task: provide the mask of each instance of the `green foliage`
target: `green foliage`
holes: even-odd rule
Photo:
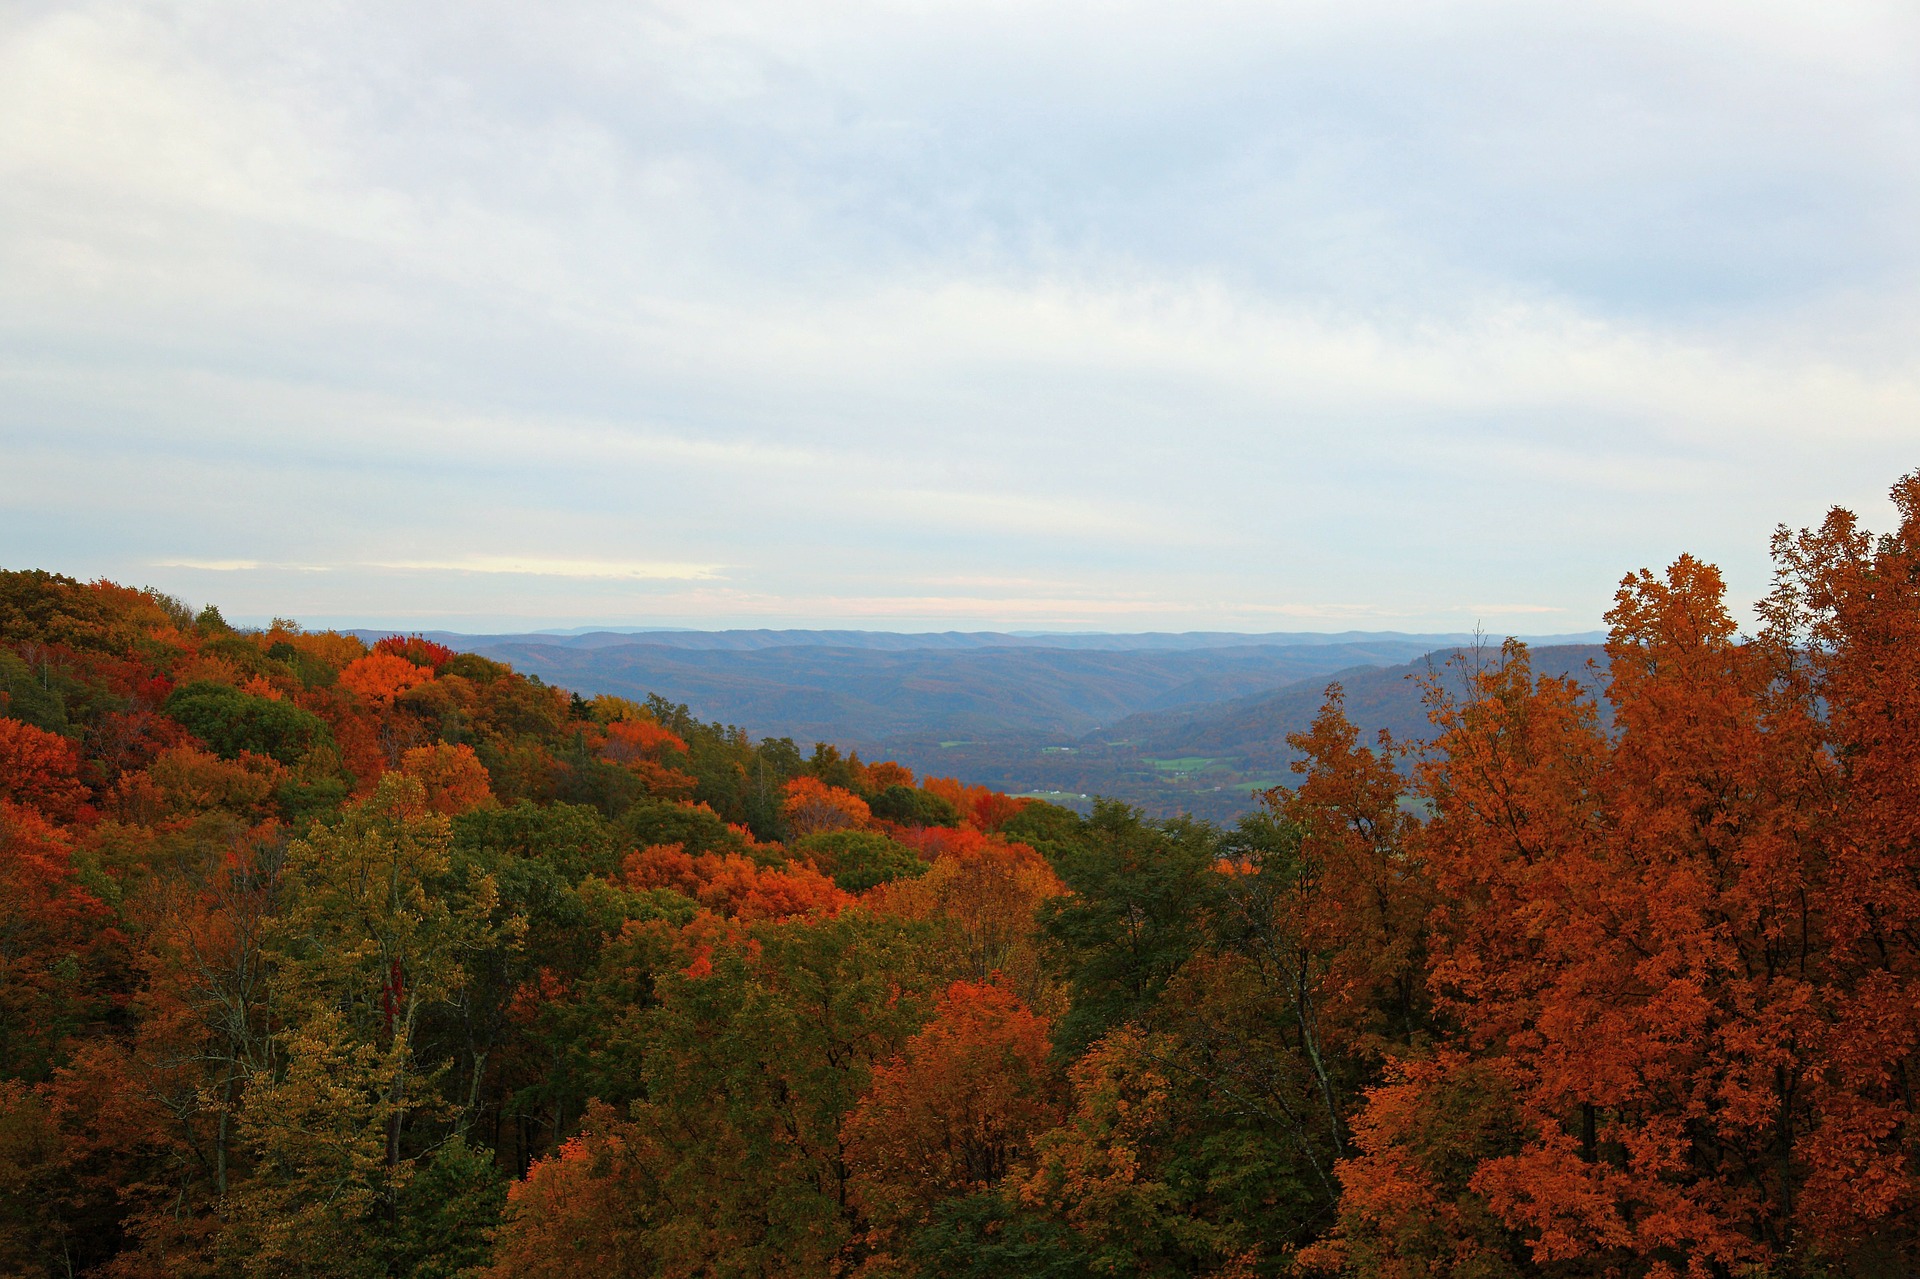
[[[28,643],[56,644],[76,650],[110,652],[120,650],[131,636],[118,626],[106,602],[73,578],[40,570],[0,571],[0,644],[15,646]]]
[[[946,798],[924,790],[894,783],[870,798],[870,809],[875,817],[914,827],[942,826],[957,827],[962,819],[959,812]]]
[[[997,1279],[1016,1275],[1039,1279],[1088,1279],[1111,1272],[1097,1269],[1074,1232],[1063,1225],[1018,1210],[999,1192],[987,1192],[943,1203],[936,1210],[932,1220],[912,1233],[906,1253],[921,1279]]]
[[[1171,979],[1206,940],[1206,923],[1223,890],[1214,869],[1223,849],[1219,830],[1207,824],[1184,819],[1155,823],[1121,803],[1099,801],[1079,841],[1059,847],[1055,870],[1073,893],[1049,904],[1045,929],[1069,980],[1073,1006],[1056,1026],[1056,1042],[1062,1051],[1075,1056],[1111,1029],[1149,1009]]]
[[[292,674],[305,688],[312,689],[330,686],[337,681],[338,671],[327,663],[315,659],[285,640],[276,640],[268,645],[264,651],[265,658]]]
[[[690,854],[713,853],[744,853],[748,851],[746,841],[711,809],[681,805],[661,800],[652,800],[631,806],[624,814],[617,825],[623,836],[635,847],[679,844]]]
[[[856,792],[860,789],[856,776],[857,754],[845,756],[833,745],[823,742],[816,744],[805,765],[806,773],[825,784]]]
[[[778,840],[786,835],[780,809],[785,782],[803,772],[806,765],[790,739],[769,739],[754,745],[743,729],[700,721],[684,706],[653,695],[645,704],[650,715],[689,745],[683,768],[696,778],[695,799],[708,805],[726,821],[745,825],[761,840]]]
[[[50,731],[63,734],[69,731],[67,708],[59,687],[52,682],[44,666],[38,674],[12,652],[0,648],[0,716],[11,717]]]
[[[1071,809],[1043,801],[1031,800],[1020,811],[1001,824],[1000,833],[1005,839],[1026,843],[1052,862],[1069,848],[1076,847],[1086,835],[1087,823]]]
[[[177,688],[164,703],[166,713],[225,758],[234,759],[244,750],[268,756],[284,764],[293,764],[314,747],[332,747],[332,735],[323,719],[290,703],[249,694],[231,686],[203,681]]]
[[[867,1086],[874,1067],[894,1054],[925,1018],[928,1003],[917,935],[897,922],[848,913],[829,920],[757,927],[758,954],[732,947],[714,953],[706,976],[669,975],[662,983],[662,1005],[650,1018],[647,1099],[634,1107],[634,1121],[650,1146],[662,1155],[654,1183],[662,1226],[652,1241],[673,1273],[699,1273],[698,1259],[724,1251],[726,1274],[823,1274],[857,1227],[841,1151],[841,1126]]]
[[[616,819],[637,803],[647,799],[647,790],[641,779],[629,769],[590,753],[577,733],[569,748],[557,753],[552,797],[558,802],[589,806],[610,819]]]
[[[530,1035],[550,1063],[537,1080],[515,1093],[515,1112],[582,1116],[591,1100],[621,1107],[647,1094],[645,1071],[653,1047],[651,1013],[659,1006],[659,975],[675,968],[675,929],[694,917],[695,904],[666,889],[644,894],[620,894],[621,926],[594,955],[584,957],[568,999],[544,1003]],[[589,890],[576,905],[586,923],[608,902]]]
[[[913,850],[878,833],[849,830],[817,832],[791,844],[792,855],[811,859],[844,890],[858,894],[879,884],[924,874],[928,866]]]
[[[271,1279],[290,1274],[338,1279],[379,1279],[385,1272],[381,1207],[397,1193],[410,1168],[387,1163],[385,1138],[396,1111],[385,1086],[405,1049],[398,1044],[384,1052],[356,1037],[335,1012],[317,1005],[282,1037],[285,1072],[258,1080],[247,1093],[239,1130],[253,1157],[253,1174],[242,1183],[228,1208],[232,1225],[221,1240],[230,1265],[248,1279]]]
[[[508,675],[509,667],[478,655],[469,653],[457,653],[442,665],[441,676],[457,676],[479,684],[490,684]]]
[[[507,1179],[494,1164],[491,1154],[456,1134],[419,1165],[401,1191],[399,1216],[390,1249],[390,1273],[410,1279],[455,1279],[479,1269],[490,1259],[490,1239],[506,1201]]]
[[[508,807],[476,809],[453,818],[452,835],[455,847],[470,854],[528,859],[550,865],[567,884],[575,884],[588,875],[609,876],[617,867],[621,853],[617,830],[590,807],[565,803],[542,806],[523,801]]]
[[[200,646],[200,651],[204,654],[221,658],[247,674],[261,674],[273,668],[274,660],[252,635],[225,630],[213,632]]]
[[[290,779],[275,789],[275,800],[285,821],[294,829],[302,830],[314,820],[329,820],[349,798],[352,789],[346,780],[335,776],[322,776],[311,779]]]

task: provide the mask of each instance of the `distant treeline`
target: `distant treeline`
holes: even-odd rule
[[[1756,636],[1739,635],[1715,570],[1689,558],[1622,582],[1602,663],[1577,671],[1510,641],[1431,678],[1422,744],[1356,731],[1338,687],[1290,742],[1294,781],[1232,827],[1098,803],[1089,817],[833,748],[751,737],[660,699],[585,698],[427,638],[239,629],[158,593],[32,571],[0,573],[0,1274],[134,1276],[1052,1277],[1325,1275],[1486,1277],[1908,1275],[1920,1258],[1920,474],[1895,486],[1900,528],[1876,538],[1845,513],[1773,543],[1778,575]]]

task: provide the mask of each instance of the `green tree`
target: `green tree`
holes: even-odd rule
[[[204,681],[186,685],[171,692],[164,705],[165,712],[225,758],[236,758],[243,750],[267,756],[291,766],[312,748],[333,746],[332,735],[324,720],[287,702],[249,694],[231,686]]]
[[[456,1011],[469,981],[466,965],[473,958],[517,944],[524,920],[498,917],[498,889],[491,875],[452,864],[448,819],[427,809],[419,782],[390,772],[368,799],[289,847],[286,872],[289,904],[281,921],[279,987],[284,1067],[255,1080],[245,1102],[243,1126],[261,1161],[255,1175],[235,1196],[251,1273],[360,1274],[394,1249],[407,1228],[402,1212],[420,1145],[405,1141],[410,1118],[443,1131],[458,1126],[460,1107],[434,1091],[451,1062],[422,1035],[430,1017]]]
[[[913,850],[876,832],[841,830],[820,832],[800,838],[790,846],[795,858],[810,859],[842,889],[849,892],[860,893],[879,884],[923,875],[929,867]]]
[[[1071,988],[1072,1007],[1056,1026],[1056,1046],[1074,1056],[1112,1029],[1149,1011],[1168,983],[1207,938],[1207,920],[1221,902],[1222,878],[1214,869],[1224,850],[1221,833],[1211,825],[1185,818],[1156,823],[1122,803],[1099,800],[1080,840],[1059,849],[1054,868],[1073,893],[1050,902],[1044,912],[1045,931]]]

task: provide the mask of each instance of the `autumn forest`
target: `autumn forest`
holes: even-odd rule
[[[0,572],[0,1274],[40,1277],[786,1277],[1189,1276],[1902,1276],[1920,1259],[1920,473],[1895,485],[1896,530],[1873,534],[1844,511],[1774,539],[1775,586],[1743,630],[1715,568],[1690,558],[1624,579],[1610,612],[1603,708],[1579,679],[1536,671],[1520,643],[1465,654],[1426,681],[1434,737],[1413,747],[1358,733],[1332,686],[1287,785],[1233,826],[1096,803],[1090,817],[823,745],[750,737],[662,699],[588,698],[414,635],[364,641],[283,621],[248,629],[154,591],[30,570]]]

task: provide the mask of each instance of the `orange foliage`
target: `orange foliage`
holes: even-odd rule
[[[330,631],[318,632],[282,631],[276,630],[269,633],[273,641],[286,643],[310,662],[336,674],[368,651],[358,638]]]
[[[405,636],[393,635],[379,640],[373,647],[373,653],[400,657],[418,666],[437,672],[454,656],[453,650],[444,645],[426,639],[420,635]]]
[[[971,1194],[995,1186],[1028,1151],[1033,1137],[1059,1118],[1048,1073],[1048,1024],[1000,984],[954,982],[940,999],[932,1019],[890,1062],[875,1068],[870,1088],[843,1128],[853,1194],[869,1217],[882,1226],[924,1218],[942,1199]]]
[[[1801,1126],[1794,1153],[1810,1169],[1801,1204],[1813,1236],[1825,1243],[1873,1237],[1920,1213],[1920,1111],[1912,1081],[1920,1075],[1920,484],[1920,482],[1920,471],[1903,478],[1890,493],[1900,521],[1893,534],[1875,538],[1847,511],[1834,509],[1818,529],[1775,536],[1778,589],[1764,607],[1767,640],[1777,653],[1768,675],[1794,689],[1802,721],[1818,724],[1821,747],[1814,862],[1822,872],[1825,960],[1821,992],[1825,1015],[1816,1040],[1821,1070],[1807,1073],[1812,1103],[1822,1121]],[[1791,914],[1802,881],[1782,850],[1769,852],[1780,894],[1766,901],[1759,922],[1778,928]],[[1917,1258],[1910,1244],[1902,1263],[1911,1270]]]
[[[622,719],[606,725],[606,744],[603,750],[605,757],[617,763],[629,764],[641,760],[659,760],[663,752],[685,753],[688,748],[686,742],[668,728],[646,719]]]
[[[632,1126],[619,1123],[601,1106],[588,1115],[587,1130],[532,1166],[525,1180],[512,1184],[491,1268],[482,1273],[495,1279],[573,1279],[581,1275],[612,1277],[653,1273],[652,1259],[646,1247],[644,1163],[628,1145],[633,1139]]]
[[[665,762],[668,753],[684,756],[688,746],[678,735],[648,718],[632,716],[614,720],[605,726],[601,755],[610,761],[624,765],[642,780],[649,794],[673,799],[690,799],[699,783],[692,775]]]
[[[981,785],[966,784],[950,778],[928,777],[922,783],[923,789],[951,803],[964,819],[979,830],[989,832],[998,830],[1005,822],[1025,809],[1030,801],[1014,798]]]
[[[451,816],[493,803],[489,774],[471,748],[464,744],[438,743],[406,750],[401,757],[400,772],[421,782],[425,789],[427,807],[436,812]]]
[[[1279,908],[1297,974],[1296,1003],[1308,1022],[1301,1031],[1340,1048],[1379,1050],[1388,1040],[1410,1038],[1424,1001],[1426,918],[1434,900],[1423,865],[1406,848],[1418,825],[1399,810],[1403,782],[1393,765],[1393,745],[1383,732],[1378,749],[1364,747],[1344,714],[1342,692],[1336,684],[1308,732],[1289,735],[1288,743],[1304,757],[1292,767],[1303,778],[1295,790],[1270,792],[1267,798],[1301,833],[1300,868]]]
[[[71,961],[118,942],[108,907],[76,880],[68,840],[38,811],[0,798],[0,1075],[19,1075],[41,1063],[50,1052],[62,1020],[94,1005],[93,993],[85,989],[86,972],[71,968]]]
[[[1913,1203],[1912,1148],[1898,1153],[1880,1119],[1836,1161],[1848,1190],[1822,1204],[1820,1146],[1875,1103],[1888,1118],[1912,1106],[1884,1087],[1888,1060],[1913,1059],[1920,1037],[1912,992],[1891,1000],[1884,940],[1865,981],[1834,964],[1819,923],[1845,902],[1816,848],[1832,786],[1815,702],[1781,675],[1805,660],[1788,644],[1740,641],[1715,570],[1683,556],[1662,579],[1642,572],[1623,583],[1609,617],[1616,740],[1600,729],[1596,709],[1570,681],[1534,677],[1525,648],[1510,643],[1498,665],[1471,674],[1465,698],[1437,704],[1441,740],[1421,779],[1436,813],[1416,842],[1437,886],[1432,984],[1443,1010],[1462,1027],[1461,1048],[1496,1062],[1511,1096],[1509,1149],[1486,1152],[1452,1198],[1526,1238],[1537,1263],[1578,1260],[1622,1270],[1662,1267],[1676,1253],[1729,1272],[1766,1266],[1773,1240],[1804,1230],[1829,1239],[1861,1238],[1873,1221]],[[1352,1204],[1342,1247],[1383,1248],[1412,1225],[1380,1215],[1401,1199],[1411,1153],[1382,1144],[1451,1113],[1439,1077],[1414,1074],[1372,1099],[1358,1126],[1376,1133],[1372,1150],[1343,1176]],[[1829,1026],[1865,1001],[1877,1008],[1859,1027],[1874,1062],[1859,1093],[1849,1087]],[[1806,1197],[1777,1171],[1791,1158],[1811,1169]]]
[[[628,855],[623,864],[622,881],[634,889],[671,888],[728,917],[744,920],[796,918],[817,914],[832,915],[856,900],[808,863],[773,868],[763,867],[738,854],[687,854],[680,844],[653,846]]]
[[[391,653],[379,652],[355,660],[342,671],[339,677],[339,684],[367,701],[390,706],[396,698],[407,691],[433,679],[433,670]]]
[[[242,691],[252,695],[276,701],[284,699],[284,694],[280,688],[263,676],[255,675],[241,685]]]
[[[146,823],[196,813],[224,810],[262,817],[270,811],[276,790],[288,775],[286,768],[271,758],[243,752],[237,760],[225,760],[192,743],[163,750],[144,771],[123,776],[112,792],[111,801],[115,812],[124,820]]]
[[[81,759],[76,745],[64,737],[12,718],[0,718],[0,798],[33,808],[55,821],[72,821],[88,797],[87,787],[77,779]]]
[[[952,951],[950,971],[982,982],[1000,972],[1028,1003],[1056,1013],[1037,943],[1036,912],[1042,903],[1067,891],[1046,861],[1028,845],[1010,842],[966,828],[930,827],[902,832],[901,839],[932,863],[923,876],[884,883],[868,891],[863,899],[877,912],[913,919],[932,919],[943,923]]]
[[[787,783],[782,811],[795,838],[826,831],[865,827],[870,822],[871,814],[866,802],[845,789],[827,785],[810,776],[800,776]]]
[[[895,785],[912,788],[915,782],[913,771],[896,762],[886,761],[865,766],[865,780],[870,790],[879,791]]]
[[[1297,1254],[1301,1272],[1419,1279],[1426,1276],[1475,1273],[1510,1258],[1519,1244],[1468,1185],[1477,1160],[1502,1157],[1512,1150],[1515,1119],[1511,1094],[1497,1062],[1474,1062],[1460,1052],[1444,1052],[1432,1059],[1397,1061],[1354,1122],[1353,1144],[1358,1153],[1341,1163],[1342,1192],[1338,1230]]]

